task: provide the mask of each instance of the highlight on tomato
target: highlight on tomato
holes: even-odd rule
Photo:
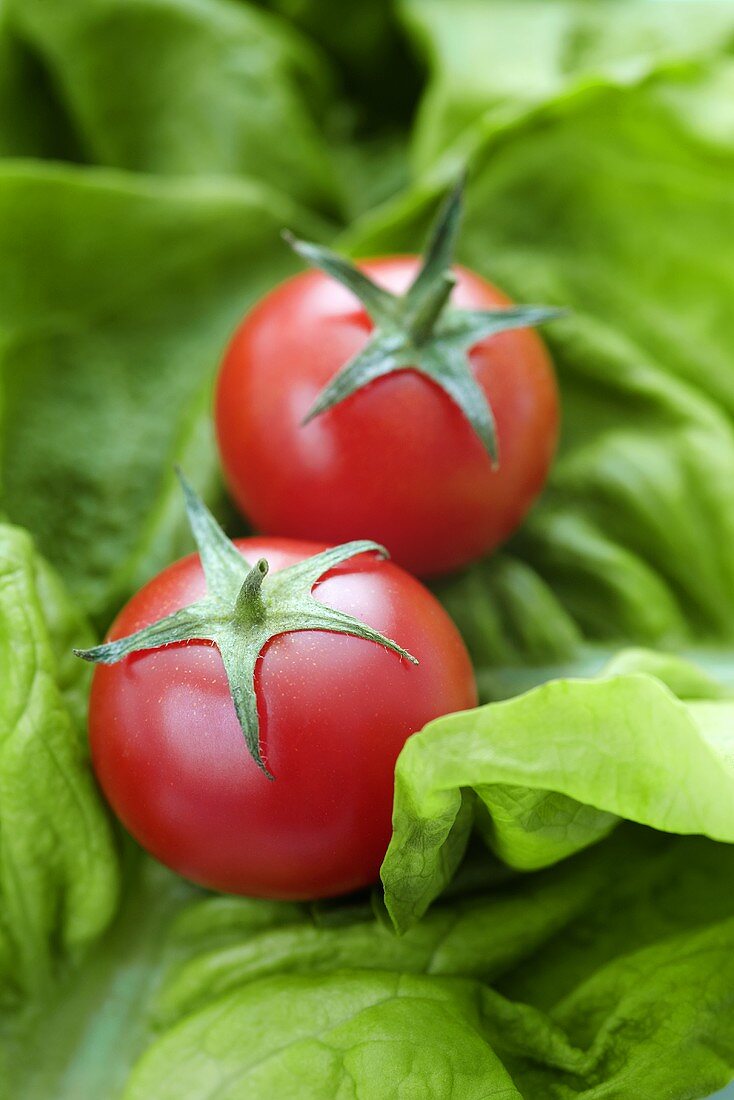
[[[424,258],[397,254],[354,264],[325,248],[290,238],[293,248],[314,268],[282,283],[259,302],[237,329],[221,366],[215,398],[215,420],[223,468],[233,496],[257,530],[278,535],[338,542],[369,536],[385,546],[395,561],[420,576],[436,575],[463,565],[498,546],[520,523],[545,483],[558,439],[559,403],[553,368],[544,343],[530,327],[560,316],[554,308],[514,305],[496,286],[451,260],[460,222],[462,187],[455,186],[430,234]]]
[[[387,559],[382,547],[366,539],[335,547],[278,538],[249,538],[230,541],[189,485],[181,479],[199,552],[174,563],[143,587],[119,614],[104,645],[77,654],[97,663],[91,693],[89,722],[93,767],[109,802],[128,830],[160,861],[199,884],[227,892],[284,899],[304,899],[343,894],[374,882],[390,838],[394,764],[406,738],[437,716],[476,705],[473,671],[461,637],[439,602],[415,579]]]

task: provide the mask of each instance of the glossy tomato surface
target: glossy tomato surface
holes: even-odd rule
[[[280,285],[248,314],[233,338],[219,374],[215,412],[222,461],[233,496],[257,529],[273,534],[340,542],[367,536],[385,545],[397,562],[418,575],[435,575],[469,562],[501,543],[517,527],[543,485],[556,447],[559,414],[557,391],[550,358],[538,334],[528,329],[499,334],[471,349],[471,364],[496,416],[501,467],[493,470],[488,456],[460,410],[436,384],[409,370],[378,379],[304,426],[302,421],[323,388],[366,341],[373,326],[366,312],[351,292],[319,272],[306,272]],[[460,308],[495,308],[509,301],[496,287],[458,266],[452,304]],[[404,292],[417,270],[417,258],[399,257],[361,264],[375,281],[396,292]]]
[[[90,736],[94,768],[109,802],[131,833],[158,859],[197,883],[227,892],[286,899],[314,898],[351,891],[375,881],[390,837],[394,763],[406,738],[435,716],[476,705],[473,672],[460,635],[439,603],[416,579],[373,554],[363,554],[328,573],[313,591],[320,601],[357,617],[399,643],[420,660],[416,667],[378,644],[353,637],[312,631],[277,636],[267,645],[258,664],[256,686],[264,760],[276,778],[269,781],[249,755],[236,717],[218,650],[206,643],[185,643],[134,655],[117,664],[95,668],[90,707]],[[198,555],[174,563],[137,593],[116,620],[108,637],[122,637],[200,598],[206,590]],[[322,550],[324,546],[280,540],[248,539],[235,543],[250,562],[265,557],[274,571]]]

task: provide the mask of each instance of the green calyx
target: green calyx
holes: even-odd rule
[[[374,324],[373,334],[360,352],[348,361],[321,393],[304,420],[305,424],[372,382],[400,370],[414,370],[437,383],[464,413],[496,468],[499,460],[496,426],[492,410],[472,370],[468,353],[477,343],[501,332],[538,325],[561,317],[565,311],[545,306],[516,306],[486,310],[460,310],[450,307],[450,297],[456,281],[449,268],[460,223],[463,191],[463,176],[456,184],[431,229],[420,271],[405,294],[398,296],[377,285],[355,265],[326,248],[298,240],[287,232],[283,237],[302,258],[348,288],[362,303]]]
[[[265,558],[250,566],[179,471],[189,521],[197,546],[208,589],[204,598],[128,636],[87,650],[75,650],[76,655],[94,663],[113,664],[134,653],[187,641],[199,640],[214,642],[221,655],[236,712],[250,754],[269,779],[273,778],[261,755],[254,667],[266,643],[278,634],[314,630],[350,635],[379,644],[417,665],[417,659],[393,641],[356,618],[318,602],[311,593],[314,586],[329,570],[360,553],[373,552],[387,558],[387,550],[372,541],[360,540],[336,546],[270,575]]]

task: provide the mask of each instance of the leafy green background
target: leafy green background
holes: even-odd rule
[[[684,1099],[704,1096],[734,1077],[733,735],[734,622],[734,4],[720,0],[351,0],[287,0],[0,0],[0,510],[0,1026],[0,1096],[14,1100],[299,1097]],[[415,249],[459,164],[470,168],[460,258],[519,298],[571,306],[571,315],[548,331],[563,396],[561,453],[545,496],[505,551],[436,587],[471,647],[483,699],[505,701],[437,722],[411,740],[398,765],[394,839],[383,870],[385,896],[325,906],[287,906],[204,895],[146,859],[110,825],[89,773],[84,732],[87,678],[69,650],[101,630],[132,590],[189,545],[171,469],[179,461],[207,500],[238,526],[221,492],[209,412],[210,386],[229,334],[251,302],[295,267],[279,236],[283,226],[358,254]],[[622,645],[638,648],[604,664]]]

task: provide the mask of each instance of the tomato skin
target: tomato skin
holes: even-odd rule
[[[351,613],[405,646],[421,662],[416,667],[378,644],[353,637],[311,631],[278,636],[267,645],[258,666],[256,685],[264,757],[276,779],[268,780],[249,755],[236,717],[219,652],[208,643],[190,642],[135,654],[115,665],[95,667],[90,706],[90,739],[94,770],[109,802],[131,833],[158,859],[196,883],[226,892],[292,900],[338,895],[375,882],[390,837],[394,763],[405,740],[434,716],[476,705],[473,671],[459,633],[439,603],[414,578],[372,554],[363,554],[328,573],[313,591],[322,602]],[[118,616],[108,637],[122,637],[203,596],[205,584],[198,556],[193,555],[170,566],[139,591]],[[324,546],[276,539],[244,539],[235,543],[250,562],[265,556],[273,571],[323,550]]]
[[[472,348],[470,362],[496,416],[501,466],[493,471],[488,455],[461,412],[436,384],[410,370],[379,379],[305,425],[301,422],[326,384],[367,341],[373,325],[363,307],[346,289],[317,271],[307,271],[280,285],[254,308],[236,331],[221,367],[215,401],[215,419],[222,462],[232,495],[257,529],[273,534],[340,542],[369,536],[387,547],[396,562],[420,576],[435,575],[462,566],[496,547],[518,526],[546,480],[557,442],[559,415],[558,395],[551,361],[539,335],[528,329],[500,334]],[[503,293],[465,268],[453,267],[457,280],[451,303],[460,308],[494,308],[510,303]],[[391,257],[360,264],[374,280],[395,292],[404,291],[417,271],[418,257]]]

